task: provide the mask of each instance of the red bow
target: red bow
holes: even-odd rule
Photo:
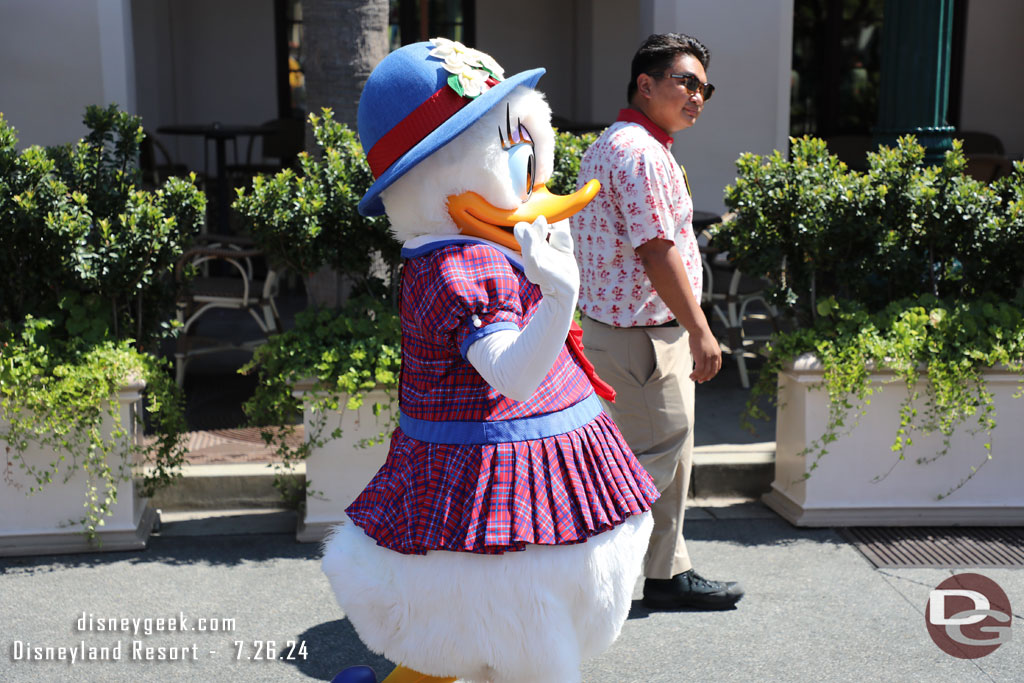
[[[569,349],[575,359],[590,381],[597,395],[611,402],[615,401],[616,391],[598,376],[593,365],[584,355],[584,347],[582,341],[583,331],[577,323],[573,320],[568,334],[567,343]]]

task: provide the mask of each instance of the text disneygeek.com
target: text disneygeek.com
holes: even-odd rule
[[[36,662],[55,661],[76,664],[82,662],[117,661],[165,662],[186,661],[197,661],[203,658],[223,657],[237,661],[306,660],[308,652],[305,641],[287,640],[224,640],[218,643],[216,638],[210,638],[205,642],[187,641],[170,644],[149,642],[146,637],[167,634],[183,635],[192,633],[223,634],[234,632],[236,628],[236,619],[220,617],[193,617],[182,612],[174,615],[155,617],[112,617],[83,612],[74,622],[72,630],[80,634],[90,634],[89,641],[99,638],[104,642],[88,642],[84,637],[70,643],[38,642],[14,639],[8,651],[11,662]],[[107,639],[111,634],[123,634],[124,638]]]

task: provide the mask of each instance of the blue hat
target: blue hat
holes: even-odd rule
[[[528,70],[501,81],[501,70],[490,57],[456,43],[436,39],[402,47],[386,56],[370,75],[362,92],[358,110],[358,132],[372,171],[376,180],[358,204],[358,211],[366,217],[385,213],[379,194],[407,172],[472,125],[519,85],[533,87],[546,70],[541,68]],[[454,45],[459,53],[454,56],[456,63],[463,54],[473,77],[490,76],[482,93],[472,98],[472,86],[444,67],[445,58],[428,54],[439,44],[442,50]]]

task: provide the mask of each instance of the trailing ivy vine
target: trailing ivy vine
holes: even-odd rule
[[[23,489],[29,496],[54,483],[67,483],[79,469],[87,474],[83,517],[67,520],[69,526],[79,526],[90,540],[97,540],[97,531],[118,501],[118,486],[139,475],[144,496],[175,481],[185,457],[184,442],[178,437],[185,429],[182,399],[163,362],[133,349],[128,342],[109,341],[93,345],[59,342],[48,337],[53,321],[29,318],[17,338],[0,325],[0,441],[4,445],[3,482],[16,490]],[[145,382],[145,409],[156,438],[148,445],[141,440],[143,415],[131,414],[136,424],[122,423],[117,395],[121,389],[140,382]],[[42,462],[25,456],[33,445],[53,454],[52,459]]]
[[[366,446],[389,438],[397,413],[395,404],[400,362],[400,322],[396,308],[388,301],[367,294],[350,300],[341,310],[310,309],[297,314],[294,328],[273,337],[255,351],[253,359],[239,371],[258,374],[258,386],[243,408],[252,423],[262,426],[261,433],[265,442],[273,447],[281,462],[275,465],[275,485],[286,499],[293,504],[300,504],[305,494],[316,495],[307,479],[305,490],[297,489],[293,473],[295,464],[307,458],[312,451],[341,436],[340,428],[324,433],[328,415],[341,409],[356,410],[362,405],[368,392],[379,387],[387,392],[389,402],[373,404],[374,415],[391,415],[374,441],[357,445]],[[314,417],[302,442],[297,439],[294,423],[303,414],[303,400]],[[292,391],[305,380],[309,382],[303,398],[296,397]]]
[[[989,299],[972,302],[947,303],[929,295],[895,302],[874,315],[851,303],[839,304],[830,299],[814,327],[798,329],[778,337],[771,345],[768,359],[754,386],[746,418],[768,418],[758,404],[760,397],[776,398],[776,377],[793,360],[805,354],[814,354],[823,367],[822,388],[829,396],[829,410],[824,433],[802,452],[810,459],[807,472],[814,471],[832,443],[852,430],[878,388],[871,380],[872,373],[892,373],[892,381],[904,384],[906,392],[900,404],[900,424],[893,440],[894,466],[905,458],[906,451],[918,436],[936,433],[942,436],[942,449],[931,455],[917,458],[918,465],[947,456],[954,431],[961,426],[985,437],[981,457],[963,479],[938,496],[942,499],[966,483],[992,457],[990,434],[996,423],[996,411],[982,374],[987,367],[1001,367],[1016,373],[1024,372],[1024,292],[1011,302]]]

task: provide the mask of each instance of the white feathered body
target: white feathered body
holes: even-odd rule
[[[380,547],[352,523],[340,524],[326,541],[323,568],[343,610],[368,648],[395,662],[433,676],[456,676],[464,681],[499,683],[569,683],[580,680],[580,663],[601,653],[616,639],[627,616],[652,526],[649,511],[581,544],[562,546],[529,546],[524,551],[493,555],[438,551],[420,555],[405,555]]]

